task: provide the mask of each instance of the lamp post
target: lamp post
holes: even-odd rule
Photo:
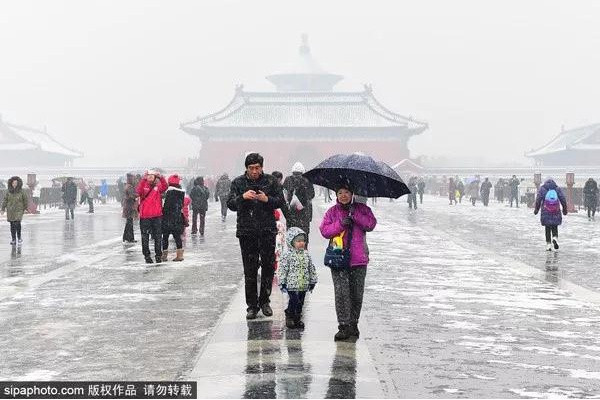
[[[567,194],[567,210],[569,213],[576,212],[573,202],[573,188],[575,181],[575,177],[574,173],[571,172],[566,174]]]

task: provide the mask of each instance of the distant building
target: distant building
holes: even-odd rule
[[[533,150],[525,154],[528,157],[533,158],[537,166],[596,166],[600,165],[600,123],[586,126],[569,130],[562,130],[558,135],[547,144],[536,150]]]
[[[296,161],[302,161],[308,169],[331,154],[361,152],[390,163],[409,157],[407,142],[411,136],[420,134],[427,129],[428,124],[392,112],[376,100],[370,86],[365,85],[364,90],[356,92],[345,92],[333,91],[334,86],[344,77],[323,70],[312,56],[307,39],[304,35],[296,63],[287,71],[270,75],[265,78],[276,86],[275,92],[246,92],[241,85],[237,87],[232,101],[221,111],[182,124],[180,129],[201,139],[200,161],[213,173],[242,171],[244,154],[256,150],[265,156],[268,172],[277,169],[287,172]]]
[[[72,165],[74,159],[82,157],[81,153],[66,147],[54,140],[47,132],[23,126],[12,124],[5,121],[0,117],[0,167],[37,166],[67,166]]]

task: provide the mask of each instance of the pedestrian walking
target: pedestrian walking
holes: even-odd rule
[[[546,247],[547,251],[559,250],[558,237],[558,227],[562,222],[562,216],[567,214],[567,204],[565,196],[562,190],[558,186],[553,179],[548,178],[540,188],[537,195],[534,212],[536,216],[541,209],[541,224],[545,227]],[[561,213],[561,205],[562,207],[562,214]]]
[[[421,205],[423,202],[423,198],[425,191],[426,184],[424,179],[422,178],[424,177],[419,177],[417,184],[417,190],[419,197],[419,201]]]
[[[7,220],[10,225],[11,240],[10,244],[13,246],[18,244],[19,246],[22,244],[21,223],[23,215],[28,209],[28,198],[23,188],[23,182],[21,178],[17,176],[13,176],[7,181],[8,187],[1,205],[1,215],[6,212]]]
[[[80,197],[79,205],[86,203],[88,204],[88,213],[94,213],[93,194],[93,190],[91,186],[86,184],[83,178],[81,178],[79,183]],[[90,183],[91,185],[91,180]]]
[[[275,240],[277,229],[274,213],[276,209],[284,207],[285,203],[281,187],[278,183],[276,178],[263,172],[264,157],[257,153],[251,153],[246,156],[245,163],[246,170],[244,174],[234,179],[230,188],[227,204],[230,210],[237,212],[237,226],[236,235],[239,239],[244,269],[245,291],[245,298],[247,306],[247,319],[256,319],[259,308],[266,317],[273,314],[270,304],[270,297],[274,272]],[[257,294],[257,277],[259,267],[261,271],[261,280],[259,292]]]
[[[513,199],[516,203],[516,208],[519,208],[519,190],[520,180],[515,176],[517,175],[513,175],[511,180],[509,181],[510,193],[510,197],[509,199],[510,205],[511,208],[513,204]]]
[[[303,230],[306,235],[306,246],[309,242],[310,230],[310,225],[313,215],[313,210],[312,201],[315,196],[314,185],[301,175],[306,171],[304,167],[300,162],[296,162],[292,168],[292,174],[285,179],[283,183],[283,188],[286,194],[286,201],[289,206],[288,211],[284,213],[288,229],[292,227],[297,227]]]
[[[457,203],[457,187],[455,182],[453,178],[451,177],[449,178],[448,187],[448,193],[450,204],[451,205],[456,205]]]
[[[122,216],[126,219],[126,223],[123,235],[123,242],[130,243],[135,243],[136,241],[134,235],[133,222],[138,216],[138,196],[135,189],[136,182],[133,174],[127,174],[122,196]]]
[[[231,184],[227,173],[224,173],[218,180],[215,185],[215,202],[220,201],[221,205],[221,217],[222,223],[226,221],[228,207],[227,202],[229,195]]]
[[[168,187],[166,191],[161,224],[162,236],[162,261],[166,262],[168,258],[169,237],[172,235],[176,244],[176,256],[172,261],[184,261],[183,256],[184,252],[182,239],[182,235],[185,227],[184,208],[184,202],[185,192],[180,186],[181,181],[178,175],[174,174],[168,178]]]
[[[465,186],[463,182],[457,176],[455,179],[457,183],[456,184],[456,189],[458,193],[459,203],[463,204],[462,203],[462,199],[465,195]]]
[[[62,194],[65,210],[65,220],[74,219],[74,210],[77,199],[77,186],[71,177],[68,177],[65,182],[62,186]]]
[[[408,185],[407,185],[410,191],[410,192],[407,196],[407,200],[409,207],[409,209],[417,209],[417,193],[418,189],[417,182],[417,178],[412,176],[409,180]]]
[[[199,232],[200,236],[204,236],[205,230],[205,223],[206,213],[208,209],[208,200],[210,197],[209,189],[204,184],[204,178],[201,175],[194,180],[194,185],[189,194],[191,199],[192,213],[192,228],[191,232],[193,236]]]
[[[136,192],[140,199],[139,211],[140,221],[140,228],[142,240],[142,250],[146,263],[153,263],[149,247],[149,240],[151,235],[154,242],[155,261],[160,264],[162,257],[162,195],[167,189],[168,185],[165,179],[158,171],[152,170],[148,170],[136,188]]]
[[[317,283],[317,271],[309,253],[306,248],[306,242],[307,234],[297,227],[293,227],[288,230],[286,237],[287,247],[281,260],[281,265],[278,271],[280,288],[283,292],[288,294],[289,299],[287,309],[285,310],[286,320],[286,327],[292,329],[304,329],[304,324],[302,320],[302,311],[307,291],[312,291]]]
[[[488,180],[490,179],[486,177],[484,181],[481,185],[480,192],[483,204],[486,208],[489,204],[490,193],[492,188],[492,183]]]
[[[468,190],[468,192],[470,199],[471,204],[474,206],[476,205],[476,202],[479,196],[480,188],[480,182],[477,178],[469,183]]]
[[[584,205],[587,210],[588,220],[595,220],[595,215],[598,202],[598,195],[599,191],[597,182],[591,177],[586,182],[583,189],[584,199]]]
[[[333,242],[338,242],[345,249],[350,249],[350,268],[331,268],[334,287],[336,313],[338,322],[338,331],[333,338],[337,341],[353,341],[359,338],[359,332],[358,325],[362,306],[365,280],[369,259],[368,247],[366,241],[366,232],[371,232],[376,227],[377,221],[370,208],[365,204],[353,202],[353,190],[349,185],[341,184],[336,191],[337,201],[326,213],[320,225],[320,231],[323,237]]]

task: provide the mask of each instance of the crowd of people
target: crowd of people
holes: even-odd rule
[[[294,163],[287,178],[280,170],[268,174],[263,171],[264,159],[259,153],[251,153],[246,156],[244,173],[232,180],[224,173],[217,179],[200,176],[185,180],[176,173],[166,177],[158,169],[149,169],[143,174],[127,174],[125,181],[117,181],[118,194],[125,223],[122,242],[135,244],[134,221],[139,219],[142,253],[146,263],[162,263],[169,260],[170,237],[175,243],[175,262],[184,260],[183,239],[190,224],[192,235],[205,236],[206,215],[211,199],[220,204],[221,221],[226,222],[228,209],[237,213],[236,236],[239,241],[244,275],[246,314],[248,321],[257,318],[259,312],[268,317],[273,315],[270,300],[273,281],[277,275],[279,288],[289,296],[285,314],[286,326],[290,329],[303,329],[302,310],[307,293],[312,292],[318,283],[317,270],[308,250],[315,194],[314,185],[303,176],[305,169],[301,162]],[[359,338],[358,324],[361,311],[369,255],[365,236],[375,228],[377,221],[365,198],[355,196],[353,188],[345,181],[335,187],[335,202],[325,214],[320,224],[320,234],[329,241],[330,246],[348,250],[348,268],[331,268],[338,325],[334,340],[353,341]],[[429,185],[429,192],[448,197],[450,205],[458,205],[465,195],[474,207],[479,199],[487,207],[492,193],[498,202],[508,201],[509,207],[519,207],[519,187],[523,180],[514,175],[508,179],[501,178],[494,184],[487,178],[460,179],[451,176],[443,188],[429,177],[412,177],[407,180],[409,209],[418,208]],[[551,178],[538,187],[533,207],[536,215],[540,213],[540,221],[545,230],[547,251],[558,250],[558,228],[568,211],[565,193]],[[29,199],[23,189],[23,181],[16,176],[9,179],[1,210],[10,224],[11,245],[22,245],[21,220],[28,209]],[[94,198],[109,196],[105,179],[97,190],[91,182],[67,178],[61,187],[66,220],[73,220],[76,205],[88,204],[88,213],[94,213]],[[594,219],[600,195],[596,181],[589,177],[583,188],[584,203],[590,221]],[[319,194],[326,203],[333,201],[330,189],[321,188]],[[149,247],[152,238],[153,252]]]

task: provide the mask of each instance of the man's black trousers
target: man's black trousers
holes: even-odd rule
[[[264,233],[256,236],[243,236],[239,238],[243,262],[245,282],[245,294],[248,310],[252,309],[257,310],[263,305],[269,303],[274,273],[275,249],[275,233]],[[257,277],[259,268],[261,268],[261,278],[260,289],[257,288],[258,284]]]

